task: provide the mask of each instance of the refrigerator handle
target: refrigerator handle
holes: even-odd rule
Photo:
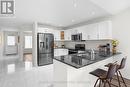
[[[40,47],[43,48],[44,48],[44,42],[40,42]]]
[[[48,49],[48,38],[46,38],[46,49]]]

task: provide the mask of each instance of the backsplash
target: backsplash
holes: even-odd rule
[[[93,49],[97,50],[99,45],[105,45],[107,43],[111,43],[111,40],[92,40],[88,41],[79,42],[69,41],[63,41],[65,42],[59,41],[55,42],[55,43],[58,47],[62,47],[60,46],[64,44],[66,48],[73,48],[71,49],[75,48],[75,44],[85,44],[86,49]]]

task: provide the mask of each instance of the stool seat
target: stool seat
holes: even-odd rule
[[[99,69],[99,68],[89,73],[97,77],[102,78],[106,78],[107,73],[108,72],[102,69]]]

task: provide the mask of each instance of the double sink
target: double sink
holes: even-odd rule
[[[74,54],[71,56],[75,57],[87,60],[92,61],[97,61],[103,59],[103,56],[100,56],[98,51],[92,52],[89,50],[87,51],[85,51],[81,53]]]

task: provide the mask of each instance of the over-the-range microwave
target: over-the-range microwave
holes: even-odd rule
[[[71,40],[74,41],[81,41],[82,39],[82,33],[77,33],[79,34],[75,34],[71,35]]]

